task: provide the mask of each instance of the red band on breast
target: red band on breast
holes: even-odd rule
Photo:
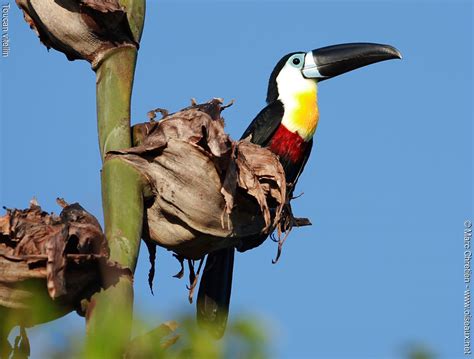
[[[281,157],[284,157],[296,163],[302,161],[305,154],[305,150],[309,142],[305,142],[302,137],[297,134],[290,131],[284,126],[280,125],[273,137],[269,145],[270,150]]]

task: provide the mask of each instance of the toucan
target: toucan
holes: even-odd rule
[[[269,81],[266,101],[268,105],[260,111],[244,132],[241,139],[247,139],[254,143],[267,148],[277,155],[284,169],[289,193],[291,194],[309,158],[313,143],[313,137],[319,121],[319,113],[317,101],[318,92],[317,87],[320,82],[367,65],[391,59],[401,59],[401,54],[397,49],[389,45],[370,43],[349,43],[324,47],[307,52],[293,52],[283,56],[272,71]],[[217,338],[223,337],[227,321],[232,283],[234,255],[234,248],[226,248],[209,254],[204,269],[197,298],[197,322],[206,328]],[[257,242],[264,242],[266,235]]]

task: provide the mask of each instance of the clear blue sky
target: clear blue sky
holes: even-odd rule
[[[463,357],[463,221],[473,218],[472,196],[473,2],[447,1],[337,1],[219,2],[149,1],[133,97],[133,123],[146,121],[146,111],[159,106],[174,111],[186,106],[192,96],[203,102],[213,97],[237,100],[234,106],[224,112],[229,133],[237,138],[264,104],[268,76],[277,60],[286,52],[311,49],[341,42],[366,41],[392,44],[401,51],[405,59],[377,64],[322,83],[319,88],[320,121],[311,158],[298,187],[305,194],[293,203],[295,214],[312,218],[313,227],[295,230],[286,243],[280,263],[271,265],[277,247],[271,240],[255,250],[237,256],[230,320],[242,314],[257,315],[270,326],[274,358],[401,358],[413,342],[428,347],[441,358]],[[48,53],[28,27],[12,0],[10,19],[11,57],[1,60],[0,205],[25,208],[34,195],[47,211],[59,211],[54,201],[57,196],[79,203],[102,219],[99,179],[100,164],[95,122],[95,78],[87,62],[68,62],[64,55],[52,50]],[[154,324],[175,318],[178,313],[195,311],[187,302],[186,282],[171,277],[180,268],[169,252],[159,250],[154,297],[148,291],[146,250],[143,246],[136,281],[136,310]],[[57,345],[72,328],[82,328],[82,320],[73,314],[59,321],[30,330],[34,358],[39,358],[51,344]]]

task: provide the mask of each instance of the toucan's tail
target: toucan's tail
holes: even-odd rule
[[[200,326],[209,330],[212,335],[218,339],[222,337],[225,331],[228,317],[229,308],[232,284],[234,256],[235,248],[227,248],[208,254],[199,289],[197,301],[197,320]]]

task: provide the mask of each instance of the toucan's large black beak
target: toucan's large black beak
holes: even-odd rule
[[[337,76],[364,66],[382,61],[393,59],[401,59],[402,57],[399,51],[395,48],[389,45],[370,43],[350,43],[330,46],[310,51],[305,56],[305,62],[302,71],[304,77],[311,78],[317,78],[319,81]]]

